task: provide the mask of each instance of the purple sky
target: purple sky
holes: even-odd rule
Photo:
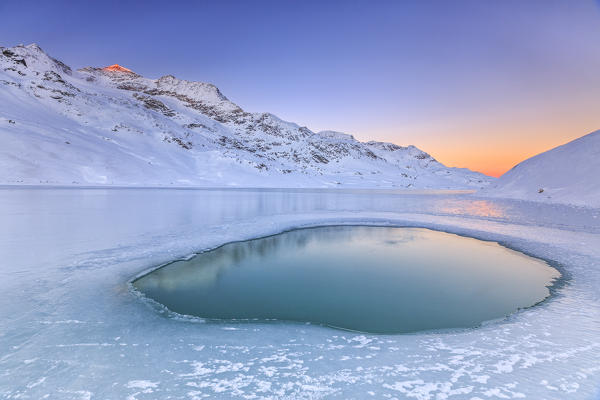
[[[0,2],[0,46],[37,42],[45,51],[75,68],[118,63],[146,76],[155,77],[171,74],[184,79],[214,82],[224,94],[249,111],[267,111],[315,130],[331,129],[351,133],[361,140],[375,139],[416,145],[448,165],[463,166],[497,175],[522,159],[600,128],[600,12],[597,2],[572,0],[558,1],[500,1],[296,1],[127,2],[23,1]]]

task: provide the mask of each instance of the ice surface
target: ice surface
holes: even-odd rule
[[[501,398],[590,399],[600,394],[600,210],[513,200],[489,200],[466,194],[411,194],[389,191],[277,190],[52,189],[6,188],[0,190],[0,397],[8,399],[93,399],[308,398],[487,399]],[[529,254],[554,261],[569,279],[549,302],[477,329],[410,335],[373,335],[346,333],[324,327],[295,323],[212,323],[174,318],[135,296],[129,289],[128,281],[138,274],[161,263],[227,242],[280,232],[297,226],[368,223],[427,227],[499,242]]]

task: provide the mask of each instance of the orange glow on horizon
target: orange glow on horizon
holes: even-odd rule
[[[560,140],[548,141],[550,140],[512,142],[498,143],[500,142],[489,138],[491,143],[484,144],[474,143],[467,143],[464,148],[452,147],[454,148],[435,146],[430,146],[430,154],[445,166],[467,168],[494,177],[499,177],[519,163],[527,159],[576,138],[574,138],[567,140]],[[426,152],[427,147],[423,146]]]
[[[480,172],[486,175],[498,178],[506,172],[506,170],[502,169],[493,169],[491,170],[481,170],[477,171]]]
[[[500,177],[516,165],[527,159],[583,136],[595,130],[590,128],[579,130],[575,129],[568,135],[563,134],[559,135],[548,134],[550,132],[538,133],[505,135],[499,134],[492,134],[486,137],[462,141],[463,147],[458,145],[446,146],[440,146],[440,143],[423,145],[423,150],[428,152],[441,163],[451,167],[463,167],[495,177]]]
[[[438,161],[449,167],[467,168],[494,177],[500,177],[516,165],[530,158],[600,129],[600,117],[591,111],[594,105],[587,103],[588,107],[578,104],[580,110],[568,114],[548,113],[547,117],[534,120],[515,120],[501,119],[482,124],[469,120],[454,124],[443,121],[427,126],[414,126],[391,131],[383,127],[373,132],[367,137],[358,137],[362,140],[376,140],[393,142],[403,146],[411,144],[428,153]]]

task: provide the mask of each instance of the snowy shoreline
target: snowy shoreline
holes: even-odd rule
[[[340,193],[345,192],[384,193],[421,194],[468,194],[477,193],[476,189],[441,189],[433,188],[411,189],[380,187],[357,187],[335,186],[311,187],[312,186],[301,187],[265,186],[185,186],[168,185],[163,186],[141,185],[74,185],[36,184],[0,184],[0,189],[16,189],[18,188],[29,189],[116,189],[120,190],[127,189],[190,190],[206,190],[210,191],[219,190],[258,191],[327,191]]]

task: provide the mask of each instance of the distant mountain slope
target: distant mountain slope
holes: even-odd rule
[[[104,68],[86,68],[76,71],[45,53],[36,45],[0,48],[0,184],[148,185],[274,187],[320,187],[479,188],[488,184],[492,178],[466,169],[448,168],[414,146],[403,147],[389,143],[373,142],[363,143],[346,134],[330,131],[315,133],[294,123],[284,121],[269,113],[249,113],[230,101],[212,84],[181,80],[169,75],[156,80],[145,78],[126,68],[115,64]]]
[[[600,130],[599,130],[521,162],[503,175],[484,192],[492,196],[515,198],[540,201],[563,203],[596,207],[600,207]]]

